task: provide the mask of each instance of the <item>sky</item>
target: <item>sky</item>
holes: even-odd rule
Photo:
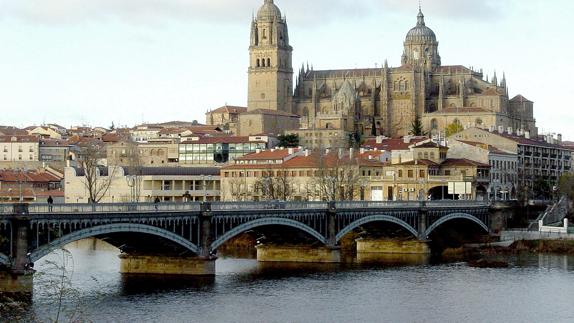
[[[250,20],[264,0],[0,0],[0,125],[24,126],[54,123],[64,125],[118,126],[175,120],[205,120],[205,112],[225,104],[245,106],[247,99],[247,75]],[[564,134],[565,138],[574,140],[574,114],[570,110],[574,101],[571,79],[574,74],[574,29],[570,21],[574,11],[574,0],[422,0],[427,25],[437,34],[443,65],[463,65],[482,69],[489,75],[506,73],[511,96],[521,94],[535,102],[535,115],[540,131]],[[316,69],[380,67],[386,58],[391,66],[399,66],[406,32],[416,24],[419,0],[274,0],[288,20],[295,70],[308,61]]]

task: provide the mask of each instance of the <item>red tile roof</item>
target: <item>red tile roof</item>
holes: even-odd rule
[[[0,182],[27,182],[42,183],[59,182],[63,179],[52,174],[47,172],[41,171],[29,171],[21,172],[13,170],[0,170]]]
[[[260,160],[281,160],[299,151],[298,149],[293,149],[290,154],[289,149],[275,149],[271,150],[265,150],[258,153],[253,153],[240,157],[236,159],[237,161]]]
[[[412,137],[407,144],[404,139],[400,138],[387,139],[383,139],[381,143],[377,143],[376,138],[372,137],[371,138],[367,138],[362,146],[366,148],[375,148],[379,150],[391,151],[398,150],[409,150],[409,147],[412,145],[428,139],[427,137]]]
[[[472,166],[490,168],[490,165],[467,159],[446,159],[441,165],[442,167],[447,166]]]
[[[30,143],[39,142],[39,138],[35,136],[29,136],[25,135],[27,136],[0,136],[0,142],[8,143],[9,142],[13,142]]]

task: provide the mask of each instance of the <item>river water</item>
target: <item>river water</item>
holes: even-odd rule
[[[66,295],[61,312],[64,317],[75,312],[79,318],[96,322],[389,322],[574,322],[574,257],[547,255],[531,255],[509,258],[510,267],[502,269],[481,269],[468,267],[465,263],[433,264],[394,261],[390,264],[378,263],[366,265],[276,265],[262,264],[253,259],[239,259],[223,258],[217,261],[217,276],[211,279],[189,279],[157,277],[124,277],[118,273],[119,263],[116,250],[94,250],[72,248],[67,269],[73,268],[71,295]],[[31,316],[48,321],[56,316],[56,305],[51,290],[40,274],[35,287],[34,301],[26,313]],[[38,272],[52,271],[63,259],[60,252],[51,255],[36,265]]]

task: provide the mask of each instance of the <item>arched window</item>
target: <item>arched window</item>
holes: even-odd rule
[[[267,58],[267,66],[270,67],[271,66],[271,62],[270,58]]]
[[[482,126],[483,124],[483,123],[482,119],[478,118],[475,120],[475,125],[478,126]]]
[[[260,67],[260,59],[257,59],[256,64],[257,67]]]
[[[462,125],[460,121],[458,120],[460,119],[454,119],[453,124]]]
[[[265,67],[265,59],[261,59],[261,67]]]

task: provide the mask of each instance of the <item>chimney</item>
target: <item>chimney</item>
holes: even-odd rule
[[[257,154],[261,153],[261,149],[256,149],[255,153],[256,151],[256,155]]]
[[[307,148],[305,151],[305,157],[309,157],[310,156],[310,152]]]
[[[411,139],[411,137],[409,136],[404,136],[403,139],[404,143],[408,143],[406,144],[410,143]]]
[[[513,133],[513,131],[512,127],[508,127],[507,129],[507,133],[510,135],[514,134]]]
[[[498,126],[498,132],[499,134],[503,134],[504,132],[504,127],[502,126]]]
[[[530,139],[530,132],[529,131],[525,131],[524,136],[526,139]]]
[[[489,128],[489,132],[493,132],[495,130],[495,126],[493,125],[492,124]]]
[[[562,134],[558,134],[557,137],[557,141],[558,143],[562,143]]]
[[[369,160],[372,160],[373,158],[372,154],[371,156],[370,154],[368,157]]]
[[[360,148],[360,154],[364,154],[365,152],[365,148]]]
[[[342,158],[343,154],[343,148],[339,148],[338,155],[339,159]]]
[[[382,144],[383,140],[383,136],[377,136],[376,139],[376,143],[378,144]]]
[[[292,148],[288,148],[288,154],[291,155],[294,153],[294,149]]]
[[[269,151],[274,152],[276,150],[273,148]]]
[[[325,151],[325,155],[331,154],[330,153],[330,148],[326,148]]]
[[[352,161],[354,154],[354,150],[355,149],[351,148],[349,150],[349,157]]]

